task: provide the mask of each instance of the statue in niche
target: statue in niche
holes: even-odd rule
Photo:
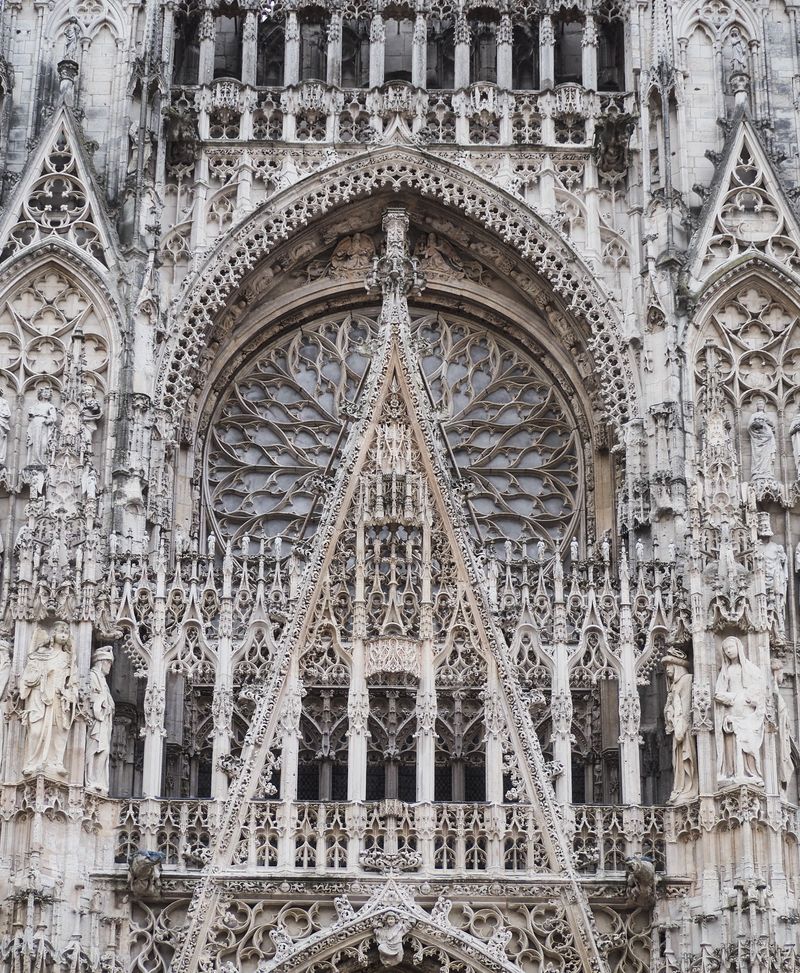
[[[28,414],[28,425],[26,434],[27,454],[27,466],[46,466],[48,461],[48,448],[58,420],[58,412],[52,401],[52,388],[47,384],[39,386],[36,402],[29,407]]]
[[[4,387],[0,385],[0,466],[6,466],[8,443],[10,431],[11,409],[9,404],[5,396],[5,391]]]
[[[62,777],[66,775],[64,760],[69,733],[73,721],[77,699],[76,694],[73,649],[69,626],[65,621],[57,621],[50,633],[40,628],[35,631],[30,652],[20,682],[20,699],[24,703],[23,722],[26,727],[25,753],[22,773],[28,775],[44,772],[50,772]]]
[[[80,26],[78,20],[73,17],[68,20],[64,28],[64,37],[65,41],[64,52],[64,59],[73,61],[77,61],[80,42]]]
[[[698,784],[696,744],[692,731],[692,692],[693,678],[690,671],[688,658],[680,650],[672,649],[663,661],[668,691],[664,712],[665,729],[673,738],[673,788],[668,802],[674,803],[696,797]]]
[[[790,428],[790,437],[795,465],[797,479],[800,480],[800,414],[792,422]]]
[[[781,687],[783,683],[784,669],[783,659],[776,656],[771,661],[774,683],[775,724],[777,735],[777,775],[782,794],[786,795],[794,771],[793,750],[795,743],[791,730],[791,725],[788,707],[781,693]]]
[[[2,701],[8,684],[11,672],[12,652],[12,643],[6,638],[0,636],[0,701]]]
[[[105,794],[109,791],[109,766],[111,747],[111,741],[115,704],[108,685],[107,678],[113,663],[113,651],[111,646],[101,646],[95,651],[89,677],[89,703],[92,720],[88,730],[86,752],[86,786]]]
[[[81,403],[80,414],[83,426],[86,445],[91,449],[93,437],[99,422],[102,417],[102,408],[96,396],[96,391],[92,385],[86,383],[81,392]]]
[[[751,480],[772,479],[776,450],[776,439],[774,423],[764,410],[760,403],[748,422],[748,429],[751,446]]]
[[[715,687],[715,729],[719,781],[763,783],[761,770],[760,751],[763,740],[766,706],[766,683],[760,668],[748,659],[742,641],[734,635],[725,639],[722,644],[722,663]]]
[[[731,28],[729,35],[730,51],[730,74],[749,74],[748,61],[748,50],[747,45],[739,29],[735,26]]]
[[[404,949],[403,942],[404,938],[409,928],[409,923],[391,911],[385,918],[382,923],[374,928],[374,934],[380,959],[384,966],[398,966],[403,960]]]
[[[787,557],[785,549],[782,545],[771,539],[773,535],[770,523],[769,514],[759,514],[758,535],[761,541],[761,553],[764,564],[766,590],[774,606],[775,625],[779,639],[785,639],[785,619],[786,597],[788,582]]]

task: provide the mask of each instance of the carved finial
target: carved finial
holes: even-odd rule
[[[419,269],[418,261],[409,257],[408,238],[409,219],[405,209],[398,207],[393,207],[386,210],[383,217],[382,226],[386,237],[383,255],[374,259],[372,268],[366,279],[367,290],[381,290],[386,301],[397,301],[410,293],[417,294],[426,286],[424,276]]]

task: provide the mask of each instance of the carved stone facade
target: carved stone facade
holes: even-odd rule
[[[800,973],[800,816],[798,812],[800,585],[800,46],[796,8],[783,0],[619,3],[614,0],[347,0],[131,0],[9,0],[0,17],[0,973],[334,973],[382,967],[488,973]]]

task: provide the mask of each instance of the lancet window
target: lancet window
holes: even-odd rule
[[[369,19],[365,17],[343,19],[342,31],[341,83],[344,88],[351,87],[357,88],[366,87],[369,82],[370,38],[370,26]]]
[[[581,84],[583,75],[583,49],[582,45],[584,28],[584,18],[576,11],[566,11],[558,16],[554,21],[555,44],[554,58],[555,68],[555,84],[569,83]]]
[[[470,81],[497,83],[497,39],[498,23],[497,18],[493,11],[480,11],[469,18],[470,34]]]
[[[414,27],[413,21],[410,17],[394,16],[384,18],[384,81],[405,81],[410,82],[412,78],[412,58]]]
[[[452,18],[441,18],[429,17],[428,22],[427,63],[427,88],[432,89],[452,89],[455,84],[455,26]]]
[[[513,32],[512,70],[513,74],[512,86],[516,90],[536,90],[539,86],[539,67],[540,45],[538,22],[526,22],[514,25]]]
[[[300,79],[325,81],[327,73],[327,41],[328,19],[324,11],[312,7],[303,12],[299,19],[300,35]]]
[[[217,17],[215,22],[214,45],[214,67],[213,74],[214,78],[227,77],[240,79],[242,68],[242,36],[244,13],[232,13]]]
[[[260,86],[277,87],[283,85],[284,75],[285,53],[285,28],[282,21],[271,17],[263,17],[258,20],[257,31],[256,83]]]

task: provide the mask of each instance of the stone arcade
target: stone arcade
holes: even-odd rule
[[[800,821],[798,817],[800,584],[800,42],[797,7],[786,0],[398,0],[7,0],[0,24],[0,973],[352,973],[389,967],[455,973],[800,973]]]

